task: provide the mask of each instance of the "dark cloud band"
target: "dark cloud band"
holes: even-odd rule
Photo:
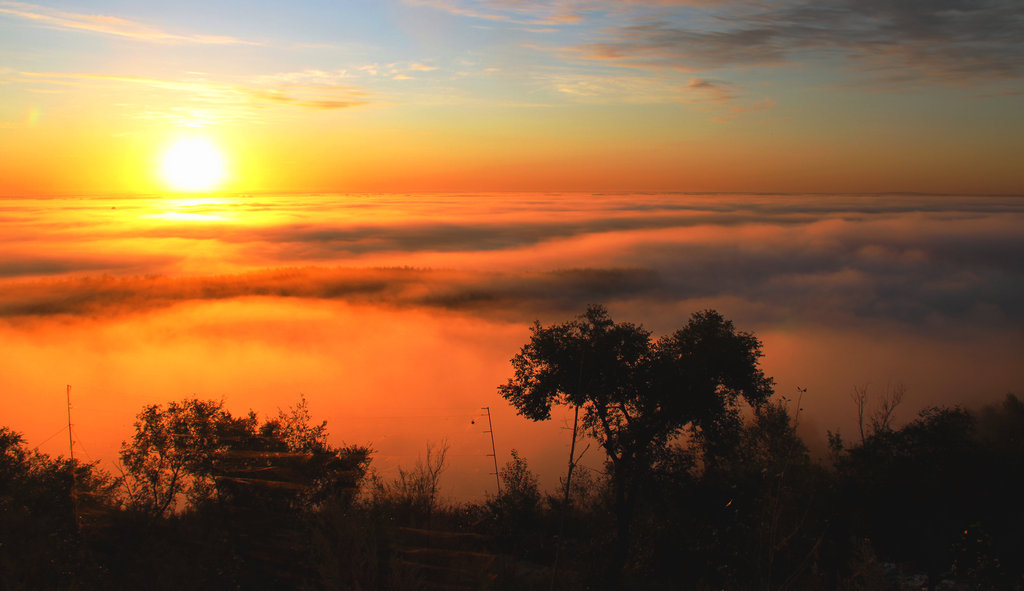
[[[579,47],[584,56],[642,67],[697,69],[779,65],[798,60],[844,58],[851,68],[870,71],[893,80],[909,77],[937,80],[958,84],[977,79],[1019,79],[1024,72],[1024,23],[1019,2],[1012,0],[920,0],[902,1],[880,0],[828,0],[812,2],[726,3],[693,26],[690,19],[666,17],[610,28],[602,39]]]

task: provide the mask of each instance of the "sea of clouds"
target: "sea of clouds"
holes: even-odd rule
[[[714,307],[765,342],[764,366],[777,380],[779,393],[794,398],[801,386],[801,430],[813,444],[829,429],[853,435],[851,388],[867,384],[877,396],[901,383],[909,393],[898,417],[906,421],[928,404],[980,405],[1022,388],[1024,373],[1024,200],[1018,197],[890,195],[488,194],[421,194],[413,195],[265,195],[212,198],[82,198],[0,200],[0,353],[8,360],[1,379],[3,421],[37,445],[61,427],[65,383],[74,386],[79,440],[101,461],[113,459],[140,406],[193,396],[222,399],[233,409],[272,413],[304,396],[338,441],[374,444],[382,473],[415,460],[427,443],[447,439],[452,448],[452,495],[473,496],[486,489],[490,462],[478,419],[485,405],[494,411],[500,449],[519,448],[553,486],[568,442],[561,423],[533,425],[518,417],[495,393],[509,373],[508,360],[528,338],[530,323],[566,321],[592,303],[606,304],[616,320],[639,323],[659,334],[678,328],[696,310]]]

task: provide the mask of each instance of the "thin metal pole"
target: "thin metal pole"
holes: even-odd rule
[[[71,386],[67,384],[66,391],[68,426],[70,467],[71,471],[71,484],[70,497],[72,505],[74,525],[77,532],[79,525],[77,503],[76,478],[76,469],[73,448],[73,440],[70,396]]]
[[[69,446],[69,451],[71,462],[74,463],[73,446],[72,427],[70,394],[71,386],[67,384],[66,389],[67,408],[68,424]]]
[[[501,487],[498,466],[496,456],[496,450],[494,440],[493,428],[490,411],[489,407],[482,407],[486,412],[488,420],[488,431],[485,432],[489,433],[492,447],[492,453],[488,454],[493,460],[495,481],[496,479],[497,495],[500,500],[501,495]]]

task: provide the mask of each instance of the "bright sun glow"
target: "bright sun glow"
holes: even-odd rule
[[[162,176],[166,183],[175,190],[184,191],[208,191],[216,188],[226,177],[225,161],[219,149],[211,142],[204,138],[184,138],[178,140],[170,146],[164,154],[162,161]]]

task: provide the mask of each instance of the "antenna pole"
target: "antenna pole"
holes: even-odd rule
[[[489,433],[492,447],[492,454],[486,454],[493,458],[494,467],[494,471],[493,475],[495,476],[498,497],[500,498],[501,494],[501,487],[494,440],[493,429],[490,410],[489,407],[482,407],[486,412],[488,420],[488,431],[485,433]]]
[[[68,420],[69,450],[71,477],[71,486],[70,495],[72,506],[75,530],[77,531],[79,527],[77,501],[76,478],[76,469],[73,448],[73,442],[70,394],[71,386],[67,384],[66,389],[67,410]]]
[[[72,427],[70,394],[71,386],[67,384],[66,389],[67,409],[68,423],[69,445],[69,452],[71,461],[74,462],[73,446]]]

